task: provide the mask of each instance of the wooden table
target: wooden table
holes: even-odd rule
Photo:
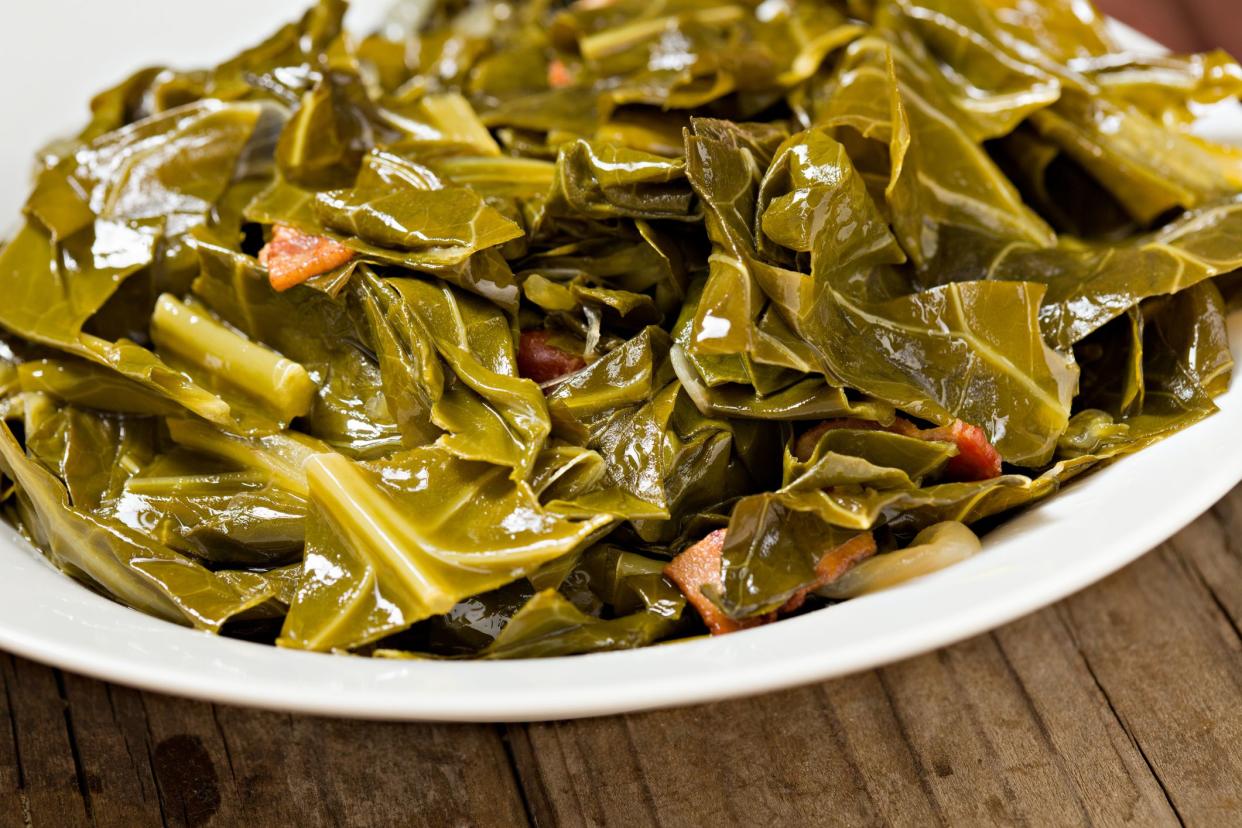
[[[260,712],[180,700],[103,683],[0,655],[7,729],[0,730],[0,825],[70,826],[221,825],[594,825],[1049,824],[1242,825],[1242,493],[1241,488],[1169,543],[1095,587],[1019,622],[945,650],[857,676],[754,699],[669,711],[584,721],[502,726],[361,723]],[[1205,32],[1242,46],[1242,19],[1233,0],[1106,0],[1101,4],[1178,48],[1202,47]]]

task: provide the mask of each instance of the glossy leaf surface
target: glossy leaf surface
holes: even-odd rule
[[[1242,152],[1196,135],[1195,115],[1242,92],[1242,70],[1225,54],[1144,56],[1120,51],[1086,0],[817,0],[404,3],[378,33],[346,33],[344,0],[319,0],[301,17],[215,67],[140,69],[94,98],[86,125],[39,151],[23,216],[0,250],[0,413],[5,512],[56,565],[95,590],[157,617],[223,634],[280,626],[279,646],[393,659],[562,657],[742,630],[887,586],[979,552],[976,535],[1076,478],[1211,416],[1234,371],[1226,323],[1242,270]]]

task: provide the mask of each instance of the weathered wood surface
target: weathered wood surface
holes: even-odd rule
[[[6,656],[0,664],[7,729],[0,728],[0,826],[266,825],[828,825],[833,824],[1242,825],[1242,487],[1169,543],[1106,581],[1053,607],[957,646],[861,675],[757,698],[691,708],[583,721],[501,726],[359,723],[235,709],[115,687]]]

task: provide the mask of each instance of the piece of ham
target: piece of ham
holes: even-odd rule
[[[696,609],[711,633],[717,635],[733,632],[764,623],[764,618],[747,619],[742,621],[732,619],[703,594],[702,587],[710,585],[718,588],[722,586],[721,560],[727,529],[720,529],[712,532],[674,558],[664,569],[664,574],[676,584],[689,603]]]
[[[315,276],[329,272],[349,262],[355,254],[349,248],[329,238],[304,233],[288,225],[276,224],[272,229],[270,240],[259,252],[258,259],[268,269],[270,285],[277,291],[283,291],[302,283]]]
[[[970,482],[986,480],[1000,476],[1002,472],[1002,459],[1000,454],[990,442],[983,428],[958,420],[948,426],[918,431],[917,437],[927,440],[938,440],[955,443],[959,453],[949,460],[945,468],[946,479],[961,482]]]
[[[717,635],[738,631],[774,621],[780,614],[792,612],[801,607],[811,592],[834,581],[856,564],[876,553],[876,545],[872,533],[862,533],[827,551],[816,566],[817,577],[814,583],[800,590],[777,611],[753,618],[738,620],[731,618],[712,602],[703,592],[703,587],[709,585],[719,590],[723,585],[721,565],[727,530],[719,529],[707,535],[700,541],[682,552],[664,568],[664,574],[676,584],[689,603],[696,609],[711,633]]]
[[[574,82],[574,77],[567,65],[561,59],[557,58],[550,61],[547,70],[547,77],[548,85],[554,89],[559,89],[571,86]]]
[[[983,430],[977,426],[958,420],[947,426],[925,429],[920,429],[908,420],[898,416],[891,425],[885,426],[873,421],[849,418],[824,421],[805,432],[795,442],[794,455],[804,462],[813,455],[816,445],[824,433],[836,429],[882,430],[922,440],[954,443],[959,453],[949,460],[945,468],[945,479],[956,482],[970,482],[986,480],[1000,476],[1002,472],[1002,458]]]
[[[797,438],[793,452],[795,457],[802,462],[810,460],[821,437],[829,431],[842,429],[871,431],[878,430],[896,430],[891,427],[887,429],[882,425],[874,421],[852,418],[841,418],[821,422],[809,429]]]
[[[567,351],[551,343],[549,332],[542,330],[521,331],[517,352],[517,363],[519,375],[524,378],[530,379],[541,385],[547,384],[580,370],[586,366],[586,360],[581,356]]]
[[[811,585],[801,590],[792,597],[780,608],[779,613],[790,613],[800,608],[811,593],[835,581],[856,565],[876,554],[877,548],[874,537],[869,531],[855,536],[849,540],[829,550],[816,565],[817,580]]]

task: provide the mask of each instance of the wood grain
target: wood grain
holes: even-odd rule
[[[5,687],[5,706],[10,728],[0,753],[0,776],[17,784],[0,791],[4,824],[19,825],[36,813],[42,823],[62,826],[88,825],[91,820],[89,801],[84,795],[82,781],[76,767],[77,751],[69,732],[65,702],[59,686],[59,676],[53,671],[22,660],[5,656],[0,671]]]
[[[1179,535],[1173,542],[1089,593],[1073,597],[1062,607],[1091,671],[1099,683],[1113,711],[1142,750],[1151,769],[1164,786],[1179,817],[1190,824],[1228,824],[1242,818],[1242,793],[1237,786],[1242,774],[1242,715],[1238,703],[1242,693],[1242,639],[1200,578],[1188,550],[1201,554],[1226,553],[1224,537],[1209,517]],[[1142,648],[1130,645],[1134,641],[1143,641]]]
[[[0,735],[0,825],[196,826],[213,825],[513,825],[527,822],[500,734],[492,727],[378,723],[328,720],[214,706],[121,688],[5,657],[2,674],[9,731]]]

